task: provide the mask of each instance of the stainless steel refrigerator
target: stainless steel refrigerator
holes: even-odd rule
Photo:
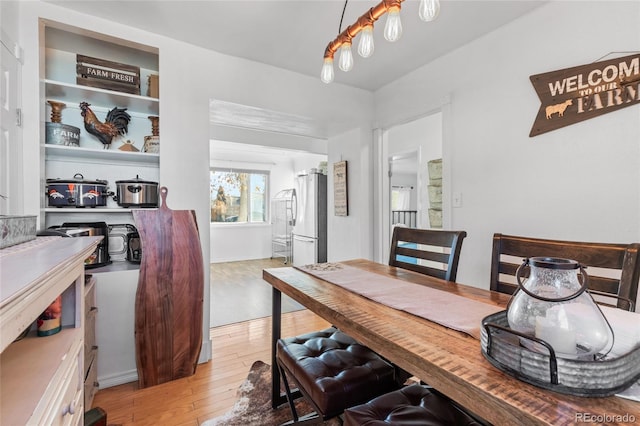
[[[327,176],[312,170],[300,172],[296,178],[297,211],[295,225],[293,229],[293,265],[296,266],[317,263],[326,262],[327,258]]]

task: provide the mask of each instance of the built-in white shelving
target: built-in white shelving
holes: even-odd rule
[[[121,164],[132,163],[130,164],[140,163],[150,165],[159,165],[159,154],[155,153],[133,152],[122,151],[114,148],[101,150],[97,149],[59,145],[45,144],[45,152],[47,160],[68,160],[72,159],[89,162],[111,162]]]
[[[97,105],[116,105],[120,107],[125,107],[140,114],[155,115],[159,114],[159,99],[145,96],[121,93],[110,90],[95,88],[46,79],[44,79],[46,99],[59,100],[72,105],[79,105],[79,103],[85,101]]]

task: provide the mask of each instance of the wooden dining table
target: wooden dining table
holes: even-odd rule
[[[272,405],[274,409],[287,401],[280,389],[280,376],[276,364],[275,353],[276,341],[280,338],[281,312],[281,294],[285,294],[346,333],[490,423],[497,425],[573,425],[581,423],[620,425],[638,424],[640,420],[640,403],[615,396],[594,398],[573,396],[542,389],[521,381],[493,367],[482,355],[480,341],[466,333],[460,332],[413,314],[380,303],[294,267],[264,269],[263,277],[272,287]],[[344,265],[410,283],[416,286],[424,286],[506,309],[510,296],[474,287],[446,281],[363,259],[339,262]]]

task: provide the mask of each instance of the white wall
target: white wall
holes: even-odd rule
[[[452,209],[451,228],[464,229],[469,233],[463,245],[458,281],[481,287],[488,287],[493,232],[557,239],[614,242],[640,242],[640,109],[637,105],[532,138],[528,136],[540,103],[529,80],[531,75],[593,62],[613,51],[633,52],[640,50],[640,4],[635,2],[587,1],[583,2],[552,2],[396,81],[375,93],[377,116],[386,118],[382,128],[437,108],[443,99],[450,98],[450,112],[444,119],[444,162],[451,166],[451,190],[462,193],[462,208]]]
[[[329,139],[328,172],[327,186],[328,190],[328,262],[357,258],[366,258],[371,259],[373,255],[373,209],[372,184],[373,180],[371,143],[373,135],[369,129],[358,128]],[[347,161],[348,216],[335,216],[334,211],[333,184],[333,164],[340,161]]]
[[[5,0],[0,3],[0,26],[5,34],[14,42],[18,42],[19,32],[19,24],[18,26],[20,12],[19,11],[19,1],[9,1]]]

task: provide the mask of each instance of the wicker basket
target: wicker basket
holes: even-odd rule
[[[428,167],[428,173],[431,185],[435,185],[440,184],[441,186],[442,172],[442,159],[436,159],[434,160],[428,161],[427,165]]]
[[[431,228],[435,228],[439,229],[442,228],[442,211],[440,210],[430,208],[428,211],[430,226]]]
[[[430,185],[428,187],[428,196],[430,204],[431,206],[435,203],[442,203],[442,186]]]
[[[481,350],[486,359],[498,369],[518,379],[542,388],[566,394],[590,397],[603,397],[619,393],[640,379],[640,347],[620,357],[595,361],[591,360],[579,360],[560,358],[554,355],[536,352],[520,345],[520,338],[526,336],[509,329],[506,311],[502,311],[484,318],[481,331]]]

